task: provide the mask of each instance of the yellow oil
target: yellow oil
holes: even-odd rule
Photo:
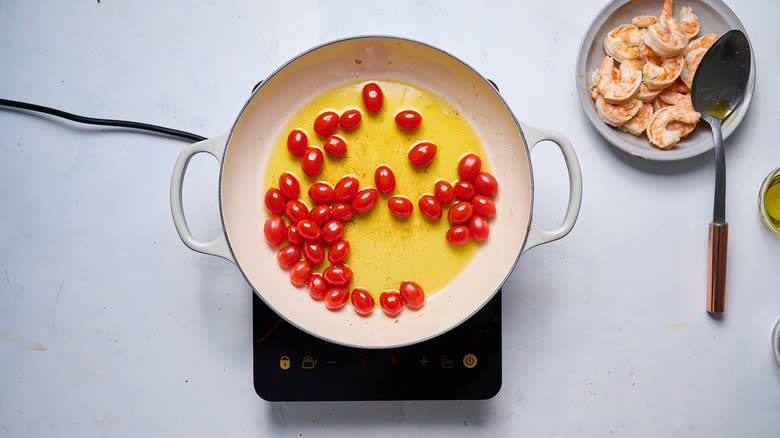
[[[704,112],[705,112],[722,121],[729,113],[730,109],[729,103],[723,100],[719,100],[706,107]]]
[[[306,194],[310,185],[318,181],[326,181],[334,185],[345,175],[352,174],[359,179],[361,187],[374,186],[374,171],[379,164],[388,164],[395,174],[396,188],[392,193],[380,196],[376,206],[367,213],[357,214],[345,224],[345,238],[351,247],[346,263],[353,271],[352,287],[365,287],[377,300],[382,290],[397,289],[404,280],[414,280],[430,295],[441,289],[461,272],[477,252],[479,245],[475,240],[457,248],[446,241],[445,234],[449,227],[445,207],[442,219],[434,222],[423,217],[416,206],[420,195],[433,192],[435,181],[441,177],[453,183],[457,178],[457,162],[464,153],[473,152],[482,157],[482,170],[489,170],[486,155],[477,134],[458,110],[440,96],[412,84],[390,80],[373,80],[383,89],[384,101],[382,109],[376,114],[367,112],[362,104],[361,91],[366,81],[346,83],[325,91],[297,110],[278,135],[266,169],[263,194],[270,186],[276,186],[280,173],[292,171],[301,182],[301,198],[311,207],[312,203]],[[325,109],[332,109],[339,113],[352,108],[360,109],[362,116],[361,124],[352,131],[336,130],[347,142],[347,154],[339,159],[326,155],[322,172],[314,178],[306,177],[301,170],[300,159],[292,156],[286,148],[286,138],[291,129],[300,128],[306,130],[310,145],[321,146],[324,139],[314,133],[312,125],[317,115]],[[409,147],[422,139],[438,145],[437,155],[426,168],[414,168],[407,157]],[[391,215],[386,201],[392,195],[405,195],[414,203],[414,212],[409,218],[401,219]],[[414,131],[405,131],[397,127],[394,121],[395,114],[402,109],[414,109],[422,115],[422,124]],[[320,273],[328,264],[326,260],[314,269]]]
[[[763,196],[763,206],[765,214],[765,222],[778,233],[780,233],[780,176],[775,176],[767,182],[766,189]]]

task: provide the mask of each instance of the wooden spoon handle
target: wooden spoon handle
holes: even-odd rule
[[[710,223],[709,228],[708,263],[707,294],[707,311],[713,313],[721,313],[725,311],[726,286],[727,258],[728,234],[728,223]]]

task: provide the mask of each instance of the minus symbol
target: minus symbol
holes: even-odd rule
[[[334,361],[329,361],[326,363],[331,364],[335,364],[338,362]]]

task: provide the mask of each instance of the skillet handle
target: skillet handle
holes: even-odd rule
[[[533,247],[562,238],[570,232],[576,221],[580,209],[582,197],[582,177],[578,159],[574,149],[568,139],[557,132],[535,128],[521,123],[522,130],[529,144],[529,151],[541,141],[548,140],[556,144],[562,152],[565,164],[567,168],[569,183],[569,199],[566,214],[560,227],[553,230],[543,230],[532,220],[528,231],[528,235],[522,253],[526,252]]]
[[[183,243],[192,250],[206,254],[218,256],[235,263],[224,232],[210,242],[203,242],[196,239],[189,230],[183,210],[182,191],[183,178],[190,160],[196,153],[209,153],[221,163],[228,137],[228,132],[216,137],[189,145],[180,153],[174,166],[170,189],[170,196],[171,210],[175,227]]]

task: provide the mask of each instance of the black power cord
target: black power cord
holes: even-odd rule
[[[144,123],[120,120],[103,119],[81,116],[52,108],[18,101],[4,99],[0,99],[0,105],[32,111],[40,112],[64,118],[73,121],[86,124],[120,127],[130,128],[155,132],[196,142],[204,140],[207,138],[192,133]]]

